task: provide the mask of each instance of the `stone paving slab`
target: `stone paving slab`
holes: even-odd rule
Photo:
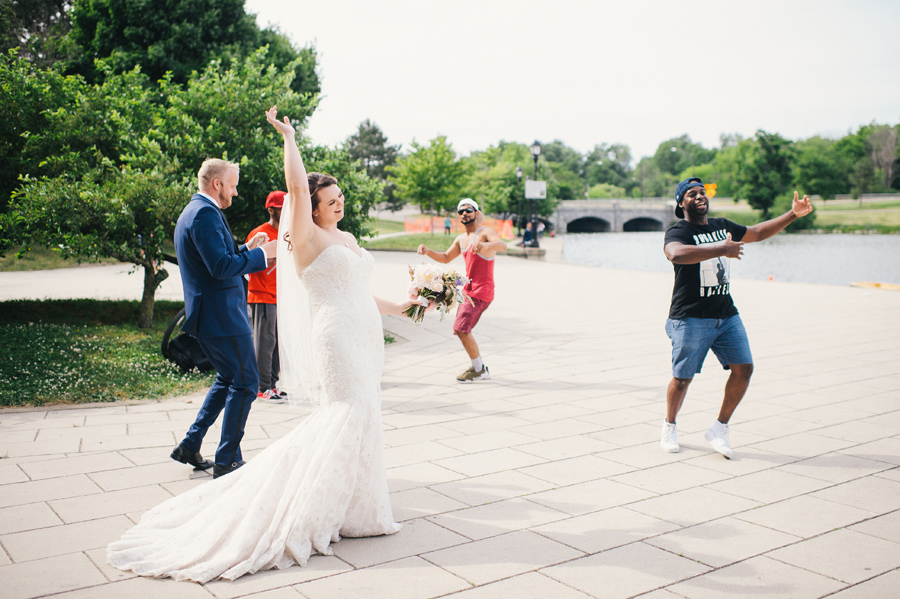
[[[500,256],[496,264],[498,296],[475,333],[493,378],[466,386],[454,379],[469,364],[447,320],[430,314],[422,324],[387,316],[384,324],[399,340],[386,349],[383,401],[388,480],[395,517],[405,528],[392,537],[342,540],[332,556],[312,556],[308,565],[200,585],[136,577],[107,566],[104,546],[152,506],[209,480],[209,475],[169,460],[168,454],[191,421],[204,394],[166,400],[0,412],[0,596],[15,598],[196,597],[278,599],[448,597],[474,599],[517,597],[688,599],[771,596],[850,599],[891,596],[900,584],[900,296],[889,291],[736,279],[732,291],[751,339],[757,369],[746,398],[732,419],[733,460],[711,452],[702,435],[717,413],[727,373],[711,358],[690,388],[679,422],[682,453],[662,453],[657,444],[670,370],[669,342],[663,330],[672,275],[580,267],[559,262],[559,240],[547,240],[547,263]],[[43,273],[0,273],[1,297],[44,297],[34,289],[53,289],[54,297],[140,297],[139,281],[115,266],[54,271],[52,287]],[[306,412],[262,403],[251,410],[245,443],[248,458],[291,430]],[[406,265],[423,261],[416,254],[378,252],[373,283],[377,295],[395,298],[407,285]],[[177,270],[159,297],[180,299]],[[220,430],[213,428],[201,451],[213,454]]]

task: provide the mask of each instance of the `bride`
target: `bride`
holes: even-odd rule
[[[286,232],[278,245],[278,320],[284,385],[293,403],[304,398],[315,408],[297,427],[238,470],[170,499],[145,514],[139,523],[107,548],[109,564],[140,575],[206,582],[215,578],[233,579],[261,570],[306,564],[311,553],[332,554],[329,544],[341,538],[393,534],[401,528],[392,518],[385,471],[380,391],[383,356],[383,337],[379,313],[399,315],[414,302],[394,303],[371,297],[370,286],[373,260],[350,235],[336,228],[343,215],[344,197],[334,177],[306,172],[288,118],[278,122],[274,105],[266,114],[267,121],[283,136],[285,176],[289,195],[283,209],[282,226]]]

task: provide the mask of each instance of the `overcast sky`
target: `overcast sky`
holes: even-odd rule
[[[275,24],[298,45],[313,44],[318,52],[323,97],[306,133],[317,143],[335,145],[346,139],[367,118],[377,123],[393,144],[425,143],[442,134],[462,156],[505,140],[526,143],[558,139],[582,153],[603,142],[629,144],[634,158],[654,153],[661,141],[684,134],[708,147],[718,147],[720,133],[739,133],[749,138],[759,128],[796,140],[816,135],[836,137],[871,121],[894,124],[900,121],[900,0],[755,0],[749,1],[651,0],[460,0],[440,2],[422,0],[246,0],[246,11],[257,14],[260,25]]]

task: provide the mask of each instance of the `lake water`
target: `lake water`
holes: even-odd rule
[[[742,260],[731,260],[731,277],[782,281],[843,285],[856,281],[871,281],[900,284],[900,235],[832,234],[781,234],[764,241],[745,245]],[[664,232],[636,232],[630,233],[569,234],[564,236],[564,259],[575,264],[621,269],[672,272],[672,266],[665,257],[663,250]]]

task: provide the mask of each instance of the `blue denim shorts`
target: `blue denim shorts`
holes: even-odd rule
[[[672,342],[673,352],[672,356],[673,376],[677,378],[689,379],[700,372],[707,353],[711,348],[723,367],[727,369],[730,364],[752,364],[753,360],[746,331],[739,315],[724,319],[689,318],[681,320],[666,319],[666,332]]]

